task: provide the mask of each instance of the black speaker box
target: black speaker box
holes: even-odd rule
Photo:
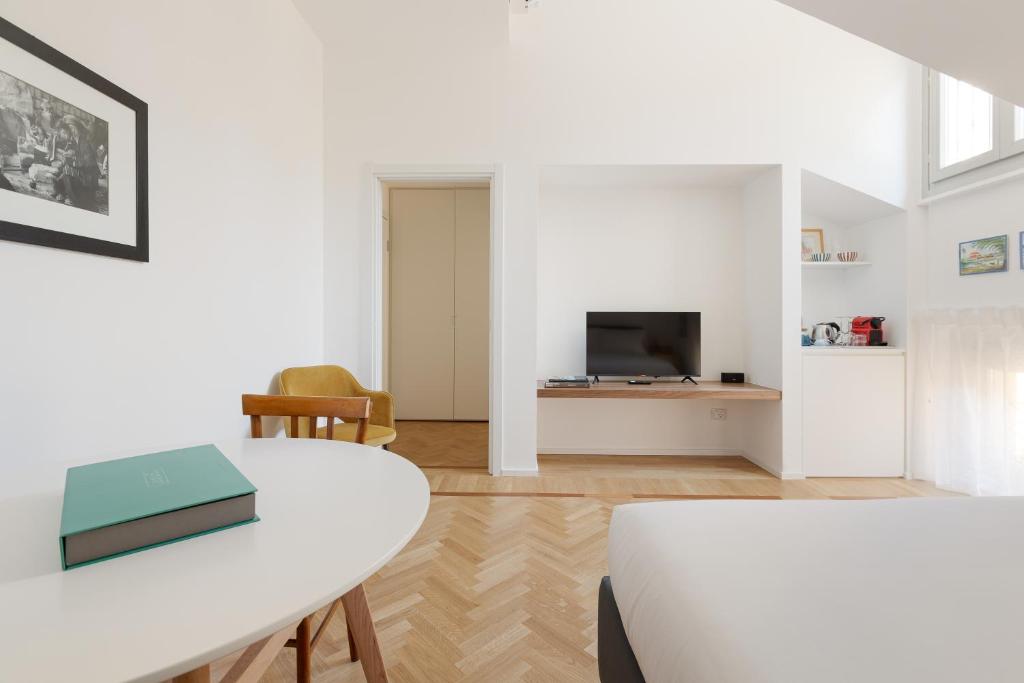
[[[738,373],[723,372],[721,375],[721,383],[745,383],[745,377],[744,373]]]

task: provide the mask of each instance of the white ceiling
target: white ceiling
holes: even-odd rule
[[[541,185],[580,187],[613,187],[680,188],[741,187],[758,175],[772,167],[768,165],[734,165],[728,164],[716,165],[566,165],[542,167],[540,174]]]
[[[788,5],[923,64],[954,76],[1012,102],[1024,105],[1024,40],[1021,35],[1024,25],[1024,0],[778,0]]]

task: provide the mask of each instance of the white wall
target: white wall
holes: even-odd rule
[[[537,378],[585,373],[585,312],[606,310],[699,311],[702,315],[702,377],[716,381],[722,371],[743,371],[743,301],[742,220],[739,189],[730,187],[662,187],[619,185],[572,186],[543,183],[540,196],[538,230]],[[729,402],[653,401],[579,401],[546,399],[538,402],[538,448],[540,452],[599,453],[740,453],[737,418],[711,422],[711,407],[727,407]]]
[[[873,265],[844,271],[846,285],[850,293],[849,308],[856,315],[882,316],[886,318],[884,325],[888,345],[905,349],[908,342],[909,319],[907,277],[908,260],[910,256],[907,246],[908,216],[901,213],[849,228],[856,239],[856,248],[863,252]]]
[[[546,398],[538,401],[538,452],[558,454],[669,455],[741,455],[745,453],[746,412],[738,401],[597,399],[593,400]],[[718,409],[726,409],[726,420],[712,420],[711,411]]]
[[[783,401],[791,400],[785,386],[784,350],[793,337],[798,338],[799,332],[787,330],[785,324],[784,278],[786,265],[784,261],[784,169],[776,168],[765,172],[746,186],[742,193],[742,215],[743,235],[741,260],[745,271],[743,296],[746,324],[743,329],[744,341],[744,368],[748,382],[783,390]],[[742,449],[747,457],[769,471],[781,476],[785,471],[782,429],[782,404],[775,402],[737,402],[734,411],[746,427],[741,432]],[[795,306],[799,308],[799,289]]]
[[[816,323],[831,320],[837,316],[850,314],[849,291],[845,283],[845,271],[802,269],[802,322],[804,327],[811,327]],[[821,228],[824,232],[826,252],[834,252],[841,243],[844,249],[853,248],[846,228],[826,219],[803,212],[801,224],[803,228]]]
[[[928,308],[1022,305],[1024,301],[1024,274],[1021,270],[1019,233],[1024,229],[1024,180],[1017,180],[935,201],[928,206],[926,293]],[[1009,256],[1008,272],[960,277],[958,267],[958,246],[961,241],[1008,234]]]
[[[323,157],[322,50],[318,40],[288,0],[229,0],[164,3],[97,0],[85,3],[29,3],[1,0],[0,15],[146,101],[149,105],[150,263],[145,264],[0,241],[0,320],[4,320],[0,343],[0,431],[4,435],[0,466],[38,459],[71,460],[93,455],[199,442],[247,433],[238,398],[242,392],[266,392],[279,368],[322,359]]]
[[[322,0],[295,0],[325,38],[325,99],[327,111],[326,353],[329,360],[347,365],[366,378],[370,365],[370,164],[419,164],[502,163],[505,172],[504,333],[503,455],[505,469],[529,470],[535,468],[538,166],[546,164],[617,163],[793,163],[898,203],[905,197],[905,120],[908,96],[920,74],[907,60],[769,0],[652,0],[638,4],[607,0],[558,0],[510,20],[506,0],[453,0],[442,4],[392,0],[353,4]]]
[[[937,199],[928,204],[911,227],[910,254],[909,305],[913,315],[929,309],[1019,306],[1024,302],[1024,273],[1021,269],[1020,231],[1024,229],[1024,180],[1014,180]],[[922,396],[917,396],[917,347],[928,340],[915,340],[912,326],[907,361],[908,382],[908,430],[909,470],[912,477],[935,481],[935,464],[932,454],[920,445],[928,443],[928,434],[920,432],[924,424],[920,418]],[[1009,255],[1008,272],[966,276],[959,276],[959,242],[1003,234],[1008,234]]]
[[[742,220],[743,234],[741,260],[745,274],[743,281],[743,296],[746,324],[742,330],[744,341],[744,365],[749,382],[776,388],[782,388],[783,308],[782,287],[783,267],[781,255],[782,249],[782,171],[778,168],[766,172],[742,190]],[[791,335],[798,338],[798,330]]]
[[[839,250],[856,250],[870,265],[842,270],[803,268],[802,280],[803,296],[802,318],[805,326],[832,320],[839,316],[878,315],[886,318],[885,329],[890,346],[905,348],[908,328],[907,291],[907,215],[899,213],[858,225],[845,226],[805,213],[802,220],[805,227],[821,227],[825,230],[826,250],[833,253]]]
[[[743,369],[743,302],[742,221],[739,189],[733,188],[572,187],[544,185],[541,189],[538,235],[537,285],[539,293],[537,309],[537,378],[585,372],[585,320],[587,311],[696,311],[701,313],[701,376],[716,380],[722,371]]]
[[[912,312],[918,314],[927,309],[1021,306],[1024,301],[1024,273],[1021,269],[1020,231],[1024,229],[1024,180],[1013,180],[957,194],[930,202],[912,229],[911,254],[919,254],[922,258],[911,258],[910,303]],[[915,395],[918,387],[915,351],[928,340],[915,339],[912,333],[908,357],[908,436],[910,476],[935,481],[935,461],[931,453],[920,445],[929,443],[928,434],[923,433],[922,403],[927,397]],[[958,267],[958,247],[960,242],[1003,234],[1008,234],[1009,259],[1007,272],[960,277]],[[912,327],[911,333],[920,331]]]

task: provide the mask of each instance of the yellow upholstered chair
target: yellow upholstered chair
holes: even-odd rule
[[[393,396],[389,392],[368,390],[361,385],[349,371],[335,364],[284,369],[280,374],[279,383],[281,395],[294,396],[362,397],[371,398],[372,406],[369,422],[366,428],[365,444],[376,446],[385,446],[396,439]],[[357,424],[353,422],[343,422],[334,424],[333,440],[356,441]],[[326,438],[326,427],[322,427],[317,431],[318,438]],[[299,426],[300,434],[307,434],[308,422]],[[291,426],[287,420],[284,427],[289,436]]]

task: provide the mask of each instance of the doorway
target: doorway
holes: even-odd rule
[[[380,259],[376,275],[375,309],[374,382],[394,394],[399,436],[391,448],[424,467],[479,467],[500,474],[500,459],[496,459],[495,390],[495,272],[495,196],[494,171],[474,176],[433,175],[374,172],[377,237]]]

